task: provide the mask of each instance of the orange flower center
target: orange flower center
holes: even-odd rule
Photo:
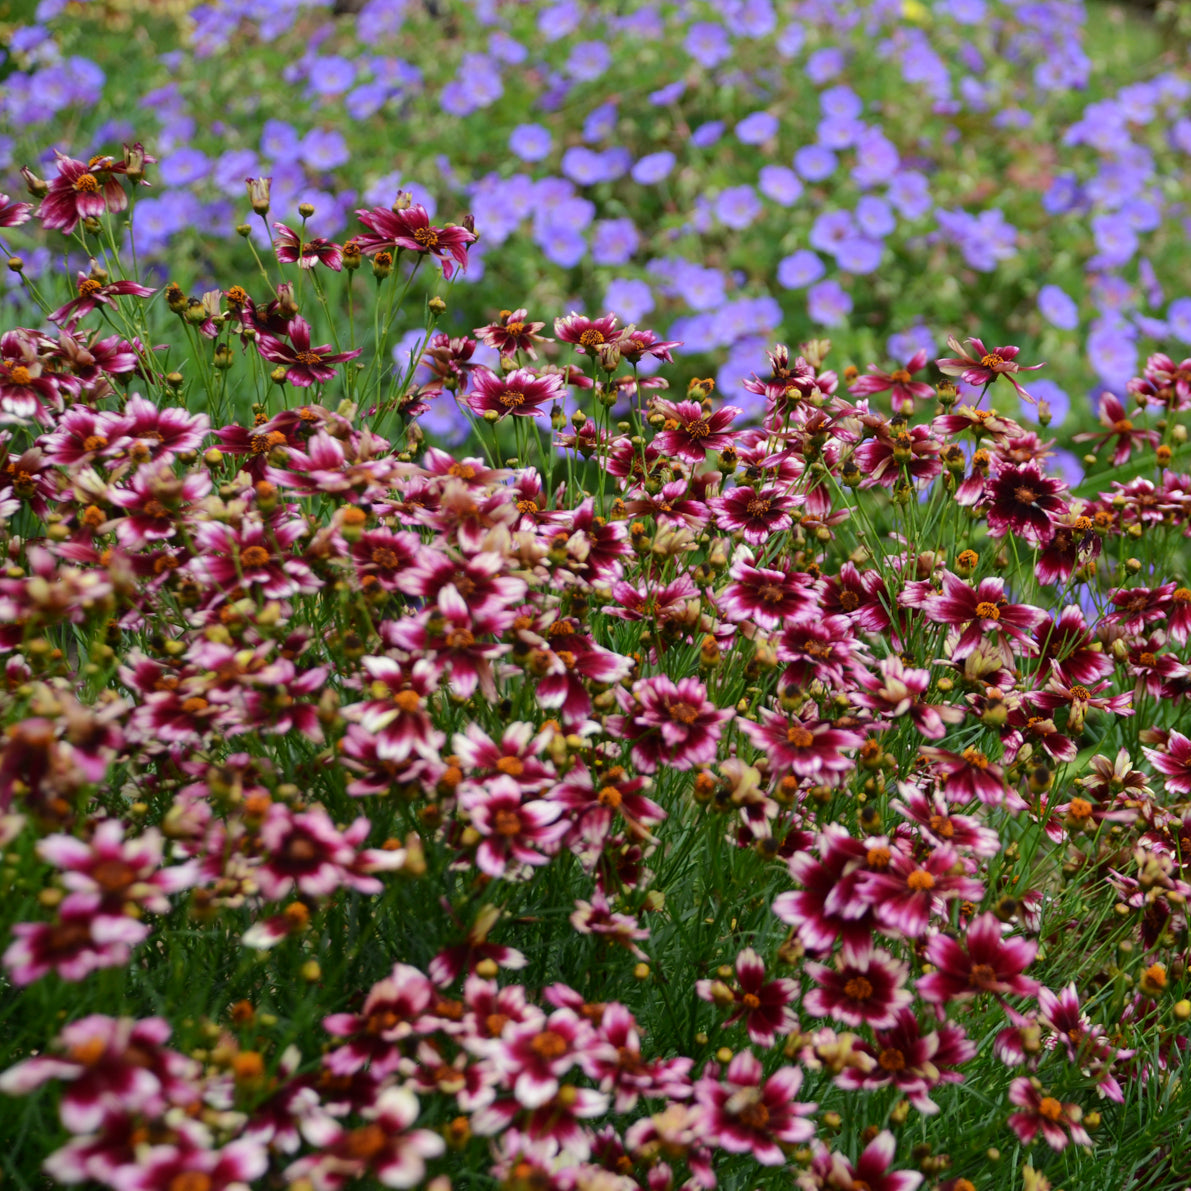
[[[996,984],[996,973],[990,965],[984,964],[974,964],[970,972],[969,982],[972,987],[980,989],[990,989]]]
[[[436,231],[429,227],[415,229],[412,237],[421,245],[423,249],[430,249],[436,247],[440,241]]]
[[[846,613],[854,610],[859,606],[860,600],[858,596],[855,592],[848,590],[844,590],[839,597],[839,602],[840,606]]]
[[[1031,505],[1037,500],[1037,494],[1033,489],[1023,486],[1019,486],[1015,491],[1015,498],[1020,504]]]
[[[1056,1099],[1052,1097],[1043,1097],[1039,1104],[1038,1111],[1040,1115],[1053,1122],[1058,1122],[1062,1116],[1063,1110],[1062,1104]]]
[[[509,776],[516,777],[521,776],[524,772],[525,767],[523,762],[519,757],[513,756],[503,756],[497,761],[496,769],[500,772]]]
[[[748,1128],[758,1131],[766,1130],[770,1115],[766,1106],[760,1102],[747,1105],[738,1115],[738,1120]]]
[[[741,1002],[744,1007],[751,1011],[758,1009],[761,1004],[760,998],[752,993],[746,993],[741,998]]]
[[[748,502],[747,511],[750,516],[762,516],[770,511],[772,501],[766,498],[755,497]]]
[[[1191,589],[1184,587],[1179,587],[1172,595],[1172,601],[1179,603],[1191,603]]]
[[[500,403],[509,409],[514,409],[525,403],[525,395],[522,391],[514,389],[510,389],[500,394],[499,399]]]
[[[568,1044],[565,1038],[551,1030],[546,1030],[534,1037],[530,1044],[530,1049],[538,1056],[543,1059],[552,1060],[560,1058],[567,1052]]]
[[[710,424],[706,418],[701,418],[687,424],[685,428],[687,432],[692,438],[701,439],[710,435],[711,431]]]
[[[312,351],[302,351],[297,353],[296,360],[299,364],[309,367],[317,365],[321,362],[321,355]]]
[[[1085,702],[1089,700],[1091,696],[1087,689],[1081,686],[1073,686],[1070,691],[1071,697],[1073,701],[1080,701]]]
[[[1156,665],[1157,658],[1155,654],[1149,651],[1140,653],[1139,662],[1142,667],[1152,667]]]
[[[1076,797],[1071,800],[1068,808],[1069,814],[1075,819],[1080,821],[1088,819],[1093,814],[1093,807],[1091,803],[1084,799]]]
[[[811,747],[814,743],[814,734],[803,726],[790,726],[787,731],[787,741],[789,745],[799,749],[805,749]]]
[[[597,800],[600,804],[613,810],[617,809],[621,806],[623,799],[621,792],[614,786],[605,786],[600,789],[597,795]]]
[[[95,176],[89,173],[83,173],[73,184],[73,188],[80,193],[97,193],[100,188],[99,183]]]
[[[892,380],[900,384],[908,384],[911,380],[911,374],[904,369],[898,369],[890,374]]]
[[[974,748],[969,747],[965,749],[961,755],[968,764],[977,769],[986,770],[990,762],[986,755]]]
[[[693,725],[698,717],[698,709],[685,701],[671,704],[667,707],[670,718],[674,721],[688,725]]]
[[[873,996],[873,986],[864,976],[853,976],[845,983],[844,990],[845,996],[854,1001],[863,1001]]]
[[[999,609],[996,604],[986,601],[981,601],[976,608],[976,618],[999,621]]]
[[[405,689],[396,693],[393,697],[393,701],[401,711],[410,714],[419,710],[421,706],[421,698],[415,690]]]
[[[593,328],[588,328],[582,332],[579,338],[579,344],[586,347],[594,347],[604,344],[606,341],[605,337],[600,331]]]
[[[895,1048],[887,1048],[881,1052],[878,1061],[881,1068],[891,1072],[903,1069],[906,1064],[905,1057],[901,1051]]]
[[[981,358],[981,365],[986,368],[995,369],[999,366],[1004,365],[1005,361],[1003,357],[998,353],[993,352],[985,355]]]
[[[28,385],[32,378],[29,369],[22,365],[17,365],[10,368],[9,376],[10,382],[16,385]]]
[[[351,1131],[344,1140],[344,1148],[348,1157],[356,1160],[367,1161],[375,1157],[386,1148],[386,1135],[383,1127],[375,1122]]]
[[[209,702],[204,698],[193,695],[182,702],[181,709],[184,713],[193,715],[205,711],[209,706]]]
[[[918,869],[909,874],[907,879],[907,883],[910,889],[916,892],[929,890],[933,888],[935,884],[934,876],[928,871],[924,869]]]
[[[520,833],[522,826],[521,821],[517,812],[509,809],[501,809],[495,813],[493,823],[496,833],[500,835],[510,837]]]
[[[173,1176],[168,1185],[168,1191],[211,1191],[212,1181],[209,1175],[200,1171],[185,1171]]]
[[[270,556],[268,551],[262,547],[253,545],[242,551],[241,558],[242,564],[247,567],[260,567],[265,565],[269,562]]]
[[[371,561],[378,566],[384,569],[390,570],[394,569],[398,566],[399,560],[395,552],[386,547],[375,547],[371,553]]]
[[[80,297],[87,297],[101,291],[103,287],[102,283],[92,278],[83,278],[78,282],[77,291]]]

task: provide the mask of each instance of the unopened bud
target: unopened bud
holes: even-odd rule
[[[372,267],[373,273],[378,281],[388,278],[392,271],[393,263],[393,259],[392,254],[386,251],[382,251],[377,253],[372,259]]]
[[[19,274],[22,272],[25,266],[23,259],[17,256],[13,256],[8,259],[7,265],[10,271]]]
[[[245,180],[251,206],[255,213],[262,216],[268,213],[271,203],[271,176],[262,178],[249,178]]]
[[[428,300],[428,309],[436,316],[440,316],[446,312],[447,306],[446,302],[439,296],[435,295]]]
[[[300,216],[304,219],[310,219],[315,213],[315,208],[311,203],[307,202],[299,203],[298,211]]]
[[[29,195],[38,198],[44,198],[49,192],[49,183],[35,174],[27,167],[22,167],[20,171],[25,182]]]

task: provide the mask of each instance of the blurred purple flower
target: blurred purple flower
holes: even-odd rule
[[[742,230],[750,225],[762,211],[762,205],[753,188],[747,185],[741,185],[723,190],[716,199],[715,212],[721,223],[736,230]]]
[[[802,183],[794,171],[787,167],[775,165],[763,166],[759,175],[758,188],[764,196],[783,206],[790,206],[797,201],[803,191]]]
[[[351,88],[356,79],[356,69],[353,63],[346,58],[337,56],[319,57],[310,72],[310,88],[316,94],[327,96],[341,94]]]
[[[722,25],[710,22],[697,22],[689,27],[684,43],[685,50],[704,68],[710,69],[728,59],[732,52],[730,40],[726,31]]]
[[[575,44],[572,48],[565,64],[564,69],[573,79],[584,82],[594,81],[603,75],[611,65],[612,59],[611,51],[604,42],[591,40]]]
[[[822,181],[833,173],[837,165],[836,155],[828,148],[818,145],[810,145],[799,149],[794,155],[793,163],[795,168],[802,177],[809,181]]]
[[[858,200],[854,214],[858,227],[865,235],[875,239],[880,239],[892,232],[896,225],[896,220],[888,202],[881,198],[869,195],[863,196]]]
[[[675,155],[671,152],[664,150],[644,156],[633,166],[631,173],[632,179],[642,185],[650,185],[661,181],[668,176],[675,164]]]
[[[346,164],[350,159],[350,151],[342,134],[335,129],[312,129],[302,139],[299,150],[300,159],[313,170],[329,170]]]
[[[272,119],[264,121],[260,142],[261,153],[268,159],[278,161],[296,156],[299,150],[300,138],[295,128],[286,122]]]
[[[344,101],[345,110],[355,120],[365,120],[380,111],[388,100],[390,92],[389,84],[378,81],[363,84],[349,92]]]
[[[229,196],[241,196],[244,192],[244,178],[260,175],[258,154],[248,149],[231,149],[222,154],[215,163],[212,173],[212,179],[217,189],[222,193]]]
[[[734,27],[743,36],[754,38],[764,38],[770,36],[776,27],[777,17],[771,0],[744,0],[736,9],[733,17]]]
[[[159,171],[162,181],[169,186],[181,187],[190,185],[206,177],[211,170],[211,163],[207,155],[197,148],[184,148],[171,153],[160,162]]]
[[[493,57],[507,64],[514,65],[520,64],[527,59],[529,52],[524,45],[503,31],[497,30],[490,35],[488,44],[489,52]]]
[[[805,32],[801,25],[791,24],[784,27],[776,39],[775,47],[779,55],[785,58],[793,58],[799,54],[805,43]]]
[[[986,15],[986,9],[985,0],[948,0],[947,9],[950,15],[959,23],[971,25],[976,25],[984,22]]]
[[[777,268],[777,280],[785,289],[796,289],[803,288],[824,276],[825,267],[820,257],[808,249],[801,249],[779,261]]]
[[[779,124],[777,118],[767,111],[756,111],[743,118],[735,125],[735,133],[738,140],[745,144],[756,145],[762,144],[777,135]]]
[[[508,144],[511,151],[522,160],[534,162],[542,160],[551,152],[553,145],[553,137],[548,129],[538,124],[522,124],[514,128],[509,137]]]
[[[651,93],[648,97],[650,102],[657,106],[666,106],[680,98],[685,92],[687,85],[685,80],[681,79]]]
[[[627,263],[635,253],[640,243],[640,236],[632,219],[622,218],[618,219],[598,221],[595,225],[592,243],[592,256],[595,263],[602,265],[617,265]]]
[[[538,31],[546,41],[553,42],[567,36],[580,27],[584,16],[582,7],[573,0],[564,0],[542,11],[538,19]]]
[[[928,328],[919,323],[905,331],[891,335],[887,341],[886,348],[887,355],[894,360],[908,360],[919,351],[925,351],[929,359],[938,355],[937,341]]]
[[[605,291],[605,298],[602,308],[617,314],[624,323],[637,323],[655,308],[654,298],[648,284],[642,280],[617,278],[610,281]]]
[[[1136,234],[1125,219],[1120,214],[1101,214],[1093,217],[1091,221],[1094,239],[1098,253],[1092,266],[1099,268],[1114,268],[1128,263],[1138,250],[1138,242]]]
[[[1030,393],[1037,403],[1045,401],[1049,407],[1051,415],[1051,425],[1061,425],[1069,412],[1071,403],[1068,394],[1052,380],[1044,378],[1030,381]],[[1034,404],[1022,401],[1020,407],[1021,415],[1032,422],[1038,423],[1038,407]]]
[[[826,326],[838,326],[846,324],[847,318],[853,307],[852,299],[835,280],[824,280],[812,286],[808,292],[808,313],[813,322]]]
[[[1184,344],[1191,344],[1191,298],[1183,297],[1172,301],[1167,308],[1167,321],[1171,334]]]
[[[1135,375],[1137,368],[1137,351],[1133,329],[1127,324],[1100,319],[1095,322],[1087,340],[1086,349],[1089,362],[1106,387],[1123,392],[1128,381]]]
[[[891,182],[887,193],[889,200],[902,216],[911,220],[920,218],[930,211],[932,204],[928,179],[922,174],[916,171],[905,171],[896,175]]]
[[[816,129],[817,144],[833,150],[845,149],[856,143],[864,135],[865,127],[862,122],[849,118],[831,118],[822,119]]]
[[[809,245],[820,251],[834,255],[841,243],[855,236],[856,231],[851,212],[843,210],[829,210],[820,213],[812,225],[808,238]]]
[[[881,242],[858,236],[845,239],[837,245],[835,253],[836,263],[842,271],[858,274],[873,273],[880,263],[883,250]]]
[[[1038,308],[1043,317],[1056,328],[1067,330],[1075,329],[1079,322],[1079,313],[1077,304],[1065,291],[1055,284],[1047,284],[1039,290],[1037,300]]]
[[[585,120],[583,128],[583,139],[589,142],[597,142],[608,139],[615,131],[618,112],[617,102],[613,101],[601,105],[590,112]]]
[[[725,127],[724,122],[716,120],[703,123],[693,131],[689,139],[691,144],[698,148],[706,148],[716,143],[722,137]]]
[[[806,74],[814,84],[820,85],[839,75],[844,69],[845,61],[844,54],[840,49],[833,47],[828,47],[816,51],[809,56],[806,65]]]

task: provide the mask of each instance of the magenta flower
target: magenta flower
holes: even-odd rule
[[[292,229],[282,222],[274,222],[273,227],[277,234],[273,245],[278,261],[282,263],[297,263],[302,269],[311,270],[318,262],[335,272],[342,271],[342,250],[339,245],[320,237],[305,241]]]
[[[259,332],[257,343],[261,356],[269,362],[286,366],[286,377],[290,383],[303,388],[334,379],[335,372],[331,365],[354,359],[362,354],[363,349],[333,353],[329,344],[311,347],[310,325],[300,316],[296,316],[287,324],[288,344],[266,332]]]
[[[367,256],[382,250],[406,249],[413,252],[432,255],[441,261],[444,278],[449,280],[455,271],[452,259],[465,269],[468,261],[467,247],[477,239],[475,233],[463,227],[453,225],[438,227],[431,225],[426,209],[420,203],[401,210],[380,207],[369,210],[356,210],[357,218],[374,234],[357,236],[356,240]]]
[[[1066,503],[1059,494],[1065,490],[1064,482],[1044,475],[1036,462],[1031,462],[1020,466],[1005,466],[994,464],[994,475],[986,484],[987,519],[990,535],[995,538],[1011,534],[1037,545],[1046,545],[1054,535],[1053,519],[1068,512]]]
[[[984,991],[1000,997],[1009,994],[1028,997],[1038,991],[1039,983],[1021,974],[1033,960],[1039,946],[1031,940],[1004,938],[1002,925],[993,913],[985,913],[974,919],[968,927],[965,947],[947,935],[936,935],[927,943],[927,958],[936,970],[918,979],[916,985],[917,994],[930,1003],[943,1004],[971,999]]]
[[[875,435],[859,445],[853,453],[853,459],[863,476],[861,487],[866,488],[877,486],[891,487],[902,477],[904,468],[913,482],[932,479],[942,472],[943,466],[939,458],[941,445],[928,426],[916,425],[893,431],[886,423],[880,423]]]
[[[721,614],[735,623],[752,622],[764,631],[771,632],[788,621],[812,618],[819,613],[816,587],[808,575],[793,570],[754,566],[752,551],[741,550],[729,572],[730,583],[716,596]]]
[[[732,443],[732,436],[728,431],[732,422],[742,411],[736,406],[724,406],[713,412],[708,412],[701,403],[693,401],[674,402],[658,399],[653,402],[653,409],[666,419],[662,431],[653,440],[652,445],[665,455],[674,455],[690,463],[701,463],[707,456],[708,451],[721,451]]]
[[[920,860],[910,853],[895,850],[886,870],[863,874],[861,881],[861,894],[870,900],[879,923],[886,929],[909,938],[919,938],[928,932],[932,910],[944,901],[957,898],[978,902],[983,897],[984,887],[979,881],[953,872],[958,862],[958,853],[950,846],[940,846]]]
[[[128,200],[111,158],[93,158],[88,164],[55,151],[58,174],[41,203],[37,215],[46,229],[58,229],[65,235],[71,235],[80,220],[104,215],[107,211],[118,212],[127,208]]]
[[[538,334],[546,324],[528,320],[526,307],[511,311],[502,310],[498,321],[474,329],[474,334],[484,343],[495,350],[502,356],[515,357],[520,350],[532,361],[537,359],[536,344],[543,342],[553,342]]]
[[[963,709],[948,705],[932,705],[920,701],[932,683],[931,673],[924,669],[906,667],[900,656],[895,654],[880,660],[877,674],[857,669],[854,673],[865,693],[856,692],[852,696],[853,702],[891,720],[907,714],[920,733],[929,739],[940,739],[946,734],[946,723],[960,723],[964,717]]]
[[[781,1146],[801,1144],[811,1139],[815,1131],[814,1124],[806,1118],[816,1110],[818,1104],[798,1102],[796,1098],[802,1084],[803,1074],[800,1068],[786,1065],[765,1080],[761,1063],[751,1051],[744,1050],[733,1057],[721,1083],[717,1064],[709,1064],[695,1088],[696,1102],[701,1109],[700,1130],[706,1140],[730,1153],[747,1153],[764,1166],[778,1166],[785,1163],[786,1155]]]
[[[1074,434],[1072,442],[1091,442],[1101,446],[1115,439],[1115,446],[1111,462],[1113,467],[1119,466],[1128,460],[1135,445],[1145,444],[1155,448],[1159,444],[1160,436],[1157,430],[1135,428],[1120,400],[1110,392],[1103,392],[1100,403],[1100,424],[1106,428],[1102,433],[1088,432]]]
[[[470,816],[472,825],[482,838],[476,850],[476,862],[481,871],[491,876],[515,879],[521,866],[539,867],[547,864],[559,841],[568,829],[568,823],[560,817],[564,808],[560,803],[538,800],[524,800],[522,787],[512,777],[502,774],[481,785],[461,785],[459,793],[460,805]]]
[[[829,688],[845,690],[854,685],[851,675],[857,662],[867,657],[867,648],[854,634],[852,621],[842,614],[795,621],[787,625],[777,643],[776,654],[779,661],[787,664],[781,678],[781,688],[803,690],[815,681]]]
[[[968,803],[976,799],[990,805],[1001,805],[1007,793],[1003,768],[990,760],[986,754],[970,746],[958,754],[932,746],[923,746],[919,752],[932,763],[933,772],[943,781],[943,792],[948,801],[958,804]]]
[[[865,741],[863,734],[847,729],[834,728],[830,723],[789,715],[766,708],[759,708],[760,722],[756,723],[745,719],[738,720],[737,725],[757,750],[768,758],[774,775],[789,774],[829,785],[854,768],[854,761],[844,756],[841,751],[859,748]]]
[[[1155,769],[1163,775],[1166,789],[1172,793],[1186,795],[1191,794],[1191,739],[1177,731],[1171,731],[1163,747],[1153,748],[1143,746],[1143,751]]]
[[[331,1037],[347,1039],[344,1044],[329,1052],[322,1060],[328,1071],[340,1077],[353,1075],[367,1066],[373,1078],[381,1079],[395,1071],[404,1052],[403,1043],[412,1036],[432,1032],[435,1023],[427,1015],[434,1002],[435,989],[426,975],[408,964],[396,963],[390,974],[373,984],[358,1013],[339,1013],[323,1018],[322,1026]]]
[[[875,364],[869,364],[870,372],[859,376],[848,386],[853,396],[864,396],[890,390],[894,412],[913,413],[915,399],[928,400],[934,396],[934,389],[930,384],[912,379],[914,373],[921,371],[925,367],[927,359],[926,349],[920,349],[904,366],[889,373],[878,370]]]
[[[73,322],[102,305],[116,308],[115,296],[125,295],[147,297],[155,293],[153,289],[128,280],[106,283],[80,271],[77,282],[77,297],[48,315],[49,319],[56,323]]]
[[[631,695],[619,688],[617,694],[624,715],[609,717],[608,730],[630,744],[633,760],[642,773],[654,773],[661,765],[684,771],[714,760],[723,725],[736,714],[732,709],[719,709],[708,699],[706,687],[697,678],[685,678],[676,684],[666,676],[657,676],[634,683]]]
[[[517,369],[501,377],[486,368],[477,368],[472,377],[473,387],[467,398],[468,407],[482,417],[489,412],[497,414],[498,420],[510,415],[523,417],[540,415],[546,412],[543,408],[548,402],[563,402],[566,391],[561,377],[555,374],[537,375],[526,369]]]
[[[803,1008],[814,1017],[829,1017],[852,1026],[868,1025],[875,1028],[895,1026],[899,1012],[912,1004],[913,994],[904,986],[909,970],[906,964],[896,960],[886,952],[869,947],[848,958],[837,957],[835,967],[809,962],[804,965],[806,972],[818,985],[803,997]]]
[[[803,498],[777,486],[768,486],[756,489],[746,486],[739,486],[730,490],[726,496],[709,499],[708,504],[715,514],[717,527],[731,533],[738,533],[745,542],[756,547],[763,544],[772,536],[788,530],[793,525],[792,510],[802,503]]]
[[[1016,378],[1018,372],[1041,369],[1045,364],[1024,367],[1015,362],[1020,350],[1017,346],[1000,346],[989,350],[979,338],[970,338],[965,341],[972,349],[972,355],[966,354],[959,340],[953,336],[948,338],[948,346],[956,353],[955,357],[939,359],[935,362],[944,375],[961,377],[965,382],[975,386],[988,386],[999,376],[1005,376],[1022,397],[1032,400]]]
[[[1009,603],[1004,594],[1004,580],[997,578],[985,578],[974,590],[966,581],[946,570],[942,577],[942,592],[926,596],[919,606],[934,623],[964,628],[951,654],[953,660],[960,661],[971,655],[987,633],[994,633],[1002,640],[1013,640],[1027,653],[1033,649],[1031,634],[1046,618],[1046,613],[1037,607]],[[903,595],[903,603],[909,602]]]
[[[8,195],[0,192],[0,228],[21,226],[31,218],[32,212],[32,204],[25,202],[11,201]]]
[[[561,1077],[577,1065],[587,1071],[598,1060],[606,1061],[615,1057],[611,1045],[600,1040],[590,1025],[571,1009],[561,1007],[544,1020],[511,1027],[491,1049],[490,1057],[501,1077],[512,1089],[518,1103],[525,1108],[538,1108],[557,1095],[561,1086]]]
[[[888,1130],[882,1130],[864,1149],[855,1164],[842,1155],[821,1149],[816,1153],[810,1171],[819,1181],[814,1185],[858,1191],[915,1191],[921,1185],[924,1176],[916,1171],[893,1171],[889,1169],[896,1151],[896,1144],[893,1134]]]
[[[765,981],[765,965],[753,948],[745,948],[738,955],[735,966],[738,987],[732,988],[718,980],[701,980],[696,983],[695,993],[702,999],[724,1007],[732,1006],[733,1013],[723,1023],[724,1029],[743,1018],[751,1043],[764,1048],[772,1048],[777,1037],[787,1035],[798,1029],[798,1022],[792,1006],[799,993],[798,982],[785,978]]]
[[[573,312],[569,316],[557,318],[554,325],[555,333],[559,341],[571,343],[578,352],[585,354],[589,350],[596,351],[600,346],[614,341],[619,337],[616,328],[617,318],[613,313],[594,320]]]
[[[1077,1104],[1061,1102],[1052,1096],[1042,1094],[1043,1089],[1037,1080],[1026,1077],[1013,1079],[1009,1089],[1009,1100],[1021,1110],[1010,1115],[1008,1122],[1024,1144],[1029,1144],[1040,1130],[1049,1145],[1056,1151],[1062,1151],[1069,1142],[1091,1147],[1091,1138],[1082,1124],[1082,1110]]]
[[[333,1135],[323,1140],[315,1152],[297,1160],[286,1169],[284,1177],[288,1183],[306,1179],[318,1191],[337,1191],[352,1180],[374,1179],[386,1187],[404,1189],[416,1187],[424,1181],[426,1160],[441,1155],[445,1149],[443,1138],[431,1130],[409,1128],[418,1117],[419,1107],[416,1096],[406,1088],[390,1086],[379,1092],[373,1104],[363,1109],[361,1114],[367,1123],[351,1130],[335,1124]]]

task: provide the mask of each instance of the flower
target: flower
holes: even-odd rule
[[[984,887],[980,882],[955,871],[960,867],[958,854],[952,847],[945,845],[936,848],[921,860],[911,853],[895,850],[886,869],[863,874],[860,880],[860,894],[871,902],[878,921],[884,929],[909,938],[919,938],[929,931],[931,913],[937,901],[959,898],[977,902],[983,897]]]
[[[732,709],[719,709],[708,699],[706,686],[697,678],[685,678],[676,683],[663,675],[635,682],[631,694],[619,687],[616,692],[624,715],[609,717],[609,731],[629,743],[634,763],[642,773],[654,773],[661,764],[680,771],[713,761],[723,725],[736,714]]]
[[[476,369],[472,377],[473,387],[467,398],[467,405],[481,417],[490,412],[497,414],[499,420],[508,415],[520,417],[534,417],[544,413],[543,407],[546,403],[564,400],[566,390],[562,378],[555,374],[538,375],[526,369],[516,369],[502,376],[482,367]]]
[[[848,958],[838,957],[834,968],[818,963],[805,963],[805,971],[818,985],[803,997],[803,1008],[814,1017],[830,1017],[849,1025],[857,1026],[865,1024],[875,1028],[895,1026],[899,1012],[912,1004],[913,994],[904,985],[910,968],[886,952],[868,947]]]
[[[800,1103],[796,1099],[804,1077],[800,1068],[784,1066],[764,1080],[761,1062],[746,1049],[733,1057],[721,1083],[717,1064],[709,1064],[703,1076],[695,1085],[695,1099],[701,1110],[700,1130],[709,1141],[730,1153],[750,1153],[761,1165],[780,1166],[787,1160],[781,1146],[807,1142],[814,1134],[814,1124],[806,1119],[818,1106],[813,1103]]]
[[[721,450],[733,442],[727,428],[743,410],[734,406],[724,406],[713,412],[706,410],[702,404],[694,401],[673,402],[657,398],[653,403],[653,409],[665,418],[662,432],[656,435],[652,445],[664,454],[677,456],[690,463],[701,463],[711,450]]]
[[[891,373],[880,372],[873,363],[869,365],[870,372],[859,376],[849,387],[852,394],[862,396],[890,390],[893,408],[897,412],[909,413],[913,411],[915,399],[927,400],[935,396],[932,386],[924,382],[914,382],[911,377],[926,366],[927,352],[923,347],[904,366]]]
[[[1063,1103],[1051,1096],[1042,1094],[1042,1087],[1036,1079],[1021,1076],[1010,1083],[1009,1101],[1022,1109],[1010,1115],[1008,1122],[1024,1144],[1030,1143],[1040,1130],[1050,1146],[1057,1151],[1063,1150],[1069,1141],[1088,1146],[1092,1145],[1091,1138],[1082,1124],[1082,1109],[1074,1103]]]
[[[740,729],[760,752],[768,758],[775,774],[789,774],[827,784],[838,780],[853,769],[854,761],[842,755],[841,750],[859,748],[864,742],[864,735],[851,730],[835,728],[829,723],[788,715],[763,707],[759,711],[760,723],[743,719],[737,722]]]
[[[1038,943],[1022,939],[1004,939],[1002,925],[993,913],[985,913],[975,918],[968,927],[965,947],[947,935],[936,935],[927,943],[927,958],[936,970],[918,979],[916,985],[917,994],[929,1003],[942,1004],[971,999],[984,991],[999,995],[1031,996],[1039,989],[1039,982],[1021,975],[1037,953]]]
[[[25,202],[11,201],[8,195],[0,192],[0,228],[21,226],[32,217],[32,204]]]
[[[935,363],[945,375],[961,377],[967,383],[978,386],[988,386],[1000,376],[1005,376],[1021,396],[1027,400],[1032,400],[1016,378],[1016,373],[1040,369],[1044,364],[1024,367],[1015,362],[1020,349],[1015,346],[998,346],[990,351],[979,338],[971,338],[963,341],[971,346],[973,354],[968,355],[956,337],[948,337],[948,346],[956,353],[955,357],[938,359]]]
[[[965,627],[951,653],[953,659],[959,661],[969,656],[978,646],[986,633],[996,633],[999,639],[1016,642],[1026,652],[1034,649],[1030,635],[1046,618],[1045,612],[1032,606],[1009,603],[1004,594],[1004,581],[998,578],[982,579],[975,589],[950,571],[944,571],[942,578],[942,592],[929,594],[919,605],[926,616],[936,623]],[[914,607],[913,598],[903,593],[902,602]]]
[[[799,1027],[792,1005],[799,991],[797,982],[787,978],[765,981],[765,965],[753,948],[746,948],[738,954],[735,966],[738,988],[732,989],[721,981],[701,980],[696,983],[696,994],[704,1000],[720,1005],[734,1007],[731,1016],[723,1022],[724,1029],[743,1018],[751,1043],[764,1048],[773,1047],[776,1037],[788,1035]]]
[[[1159,433],[1152,429],[1137,429],[1128,417],[1125,408],[1114,394],[1106,391],[1102,394],[1100,404],[1100,423],[1108,429],[1102,432],[1085,432],[1074,435],[1072,442],[1092,442],[1102,446],[1115,438],[1115,447],[1111,462],[1113,467],[1119,466],[1129,459],[1135,445],[1146,444],[1155,448],[1161,439]]]
[[[149,297],[155,290],[128,280],[107,283],[80,271],[77,282],[77,297],[49,314],[47,318],[56,323],[73,322],[102,305],[115,308],[114,296],[123,295]]]
[[[302,269],[310,270],[319,262],[336,273],[342,270],[343,255],[340,246],[322,238],[315,238],[305,241],[292,229],[282,222],[274,222],[273,227],[277,234],[273,247],[280,263],[297,263]]]
[[[555,333],[559,341],[571,343],[578,352],[585,355],[589,349],[594,351],[604,344],[612,342],[617,338],[615,331],[617,319],[613,313],[594,320],[574,312],[555,320]]]
[[[127,195],[116,175],[124,170],[112,158],[96,157],[85,163],[55,151],[58,177],[54,179],[37,212],[37,216],[44,228],[60,230],[64,235],[71,235],[81,219],[98,218],[109,211],[116,212],[126,210],[128,203]]]
[[[417,253],[433,255],[441,260],[444,278],[449,280],[455,271],[452,259],[465,269],[468,261],[467,247],[477,239],[474,232],[459,226],[438,227],[431,225],[427,211],[421,204],[413,204],[407,208],[398,210],[380,207],[369,210],[356,210],[357,218],[374,234],[355,237],[365,255],[373,255],[378,252],[404,248]]]
[[[1174,729],[1169,734],[1163,747],[1157,748],[1143,747],[1143,751],[1154,768],[1163,775],[1166,789],[1173,793],[1187,795],[1191,794],[1191,739]]]
[[[501,311],[499,320],[475,329],[474,333],[483,343],[499,352],[501,356],[513,356],[519,351],[523,351],[532,360],[537,360],[536,343],[552,341],[537,334],[546,324],[528,320],[525,307],[510,311]]]
[[[1056,533],[1051,519],[1067,513],[1067,505],[1060,495],[1066,487],[1062,481],[1044,475],[1035,461],[1021,466],[1005,466],[994,462],[994,477],[988,482],[985,499],[988,503],[987,518],[990,536],[1003,537],[1009,532],[1036,545],[1046,545]]]
[[[258,332],[258,349],[263,358],[271,362],[286,366],[286,380],[302,388],[334,379],[335,372],[331,365],[354,359],[362,354],[363,349],[332,353],[330,344],[311,347],[310,325],[299,315],[289,321],[286,332],[291,344],[286,344],[268,332]]]

